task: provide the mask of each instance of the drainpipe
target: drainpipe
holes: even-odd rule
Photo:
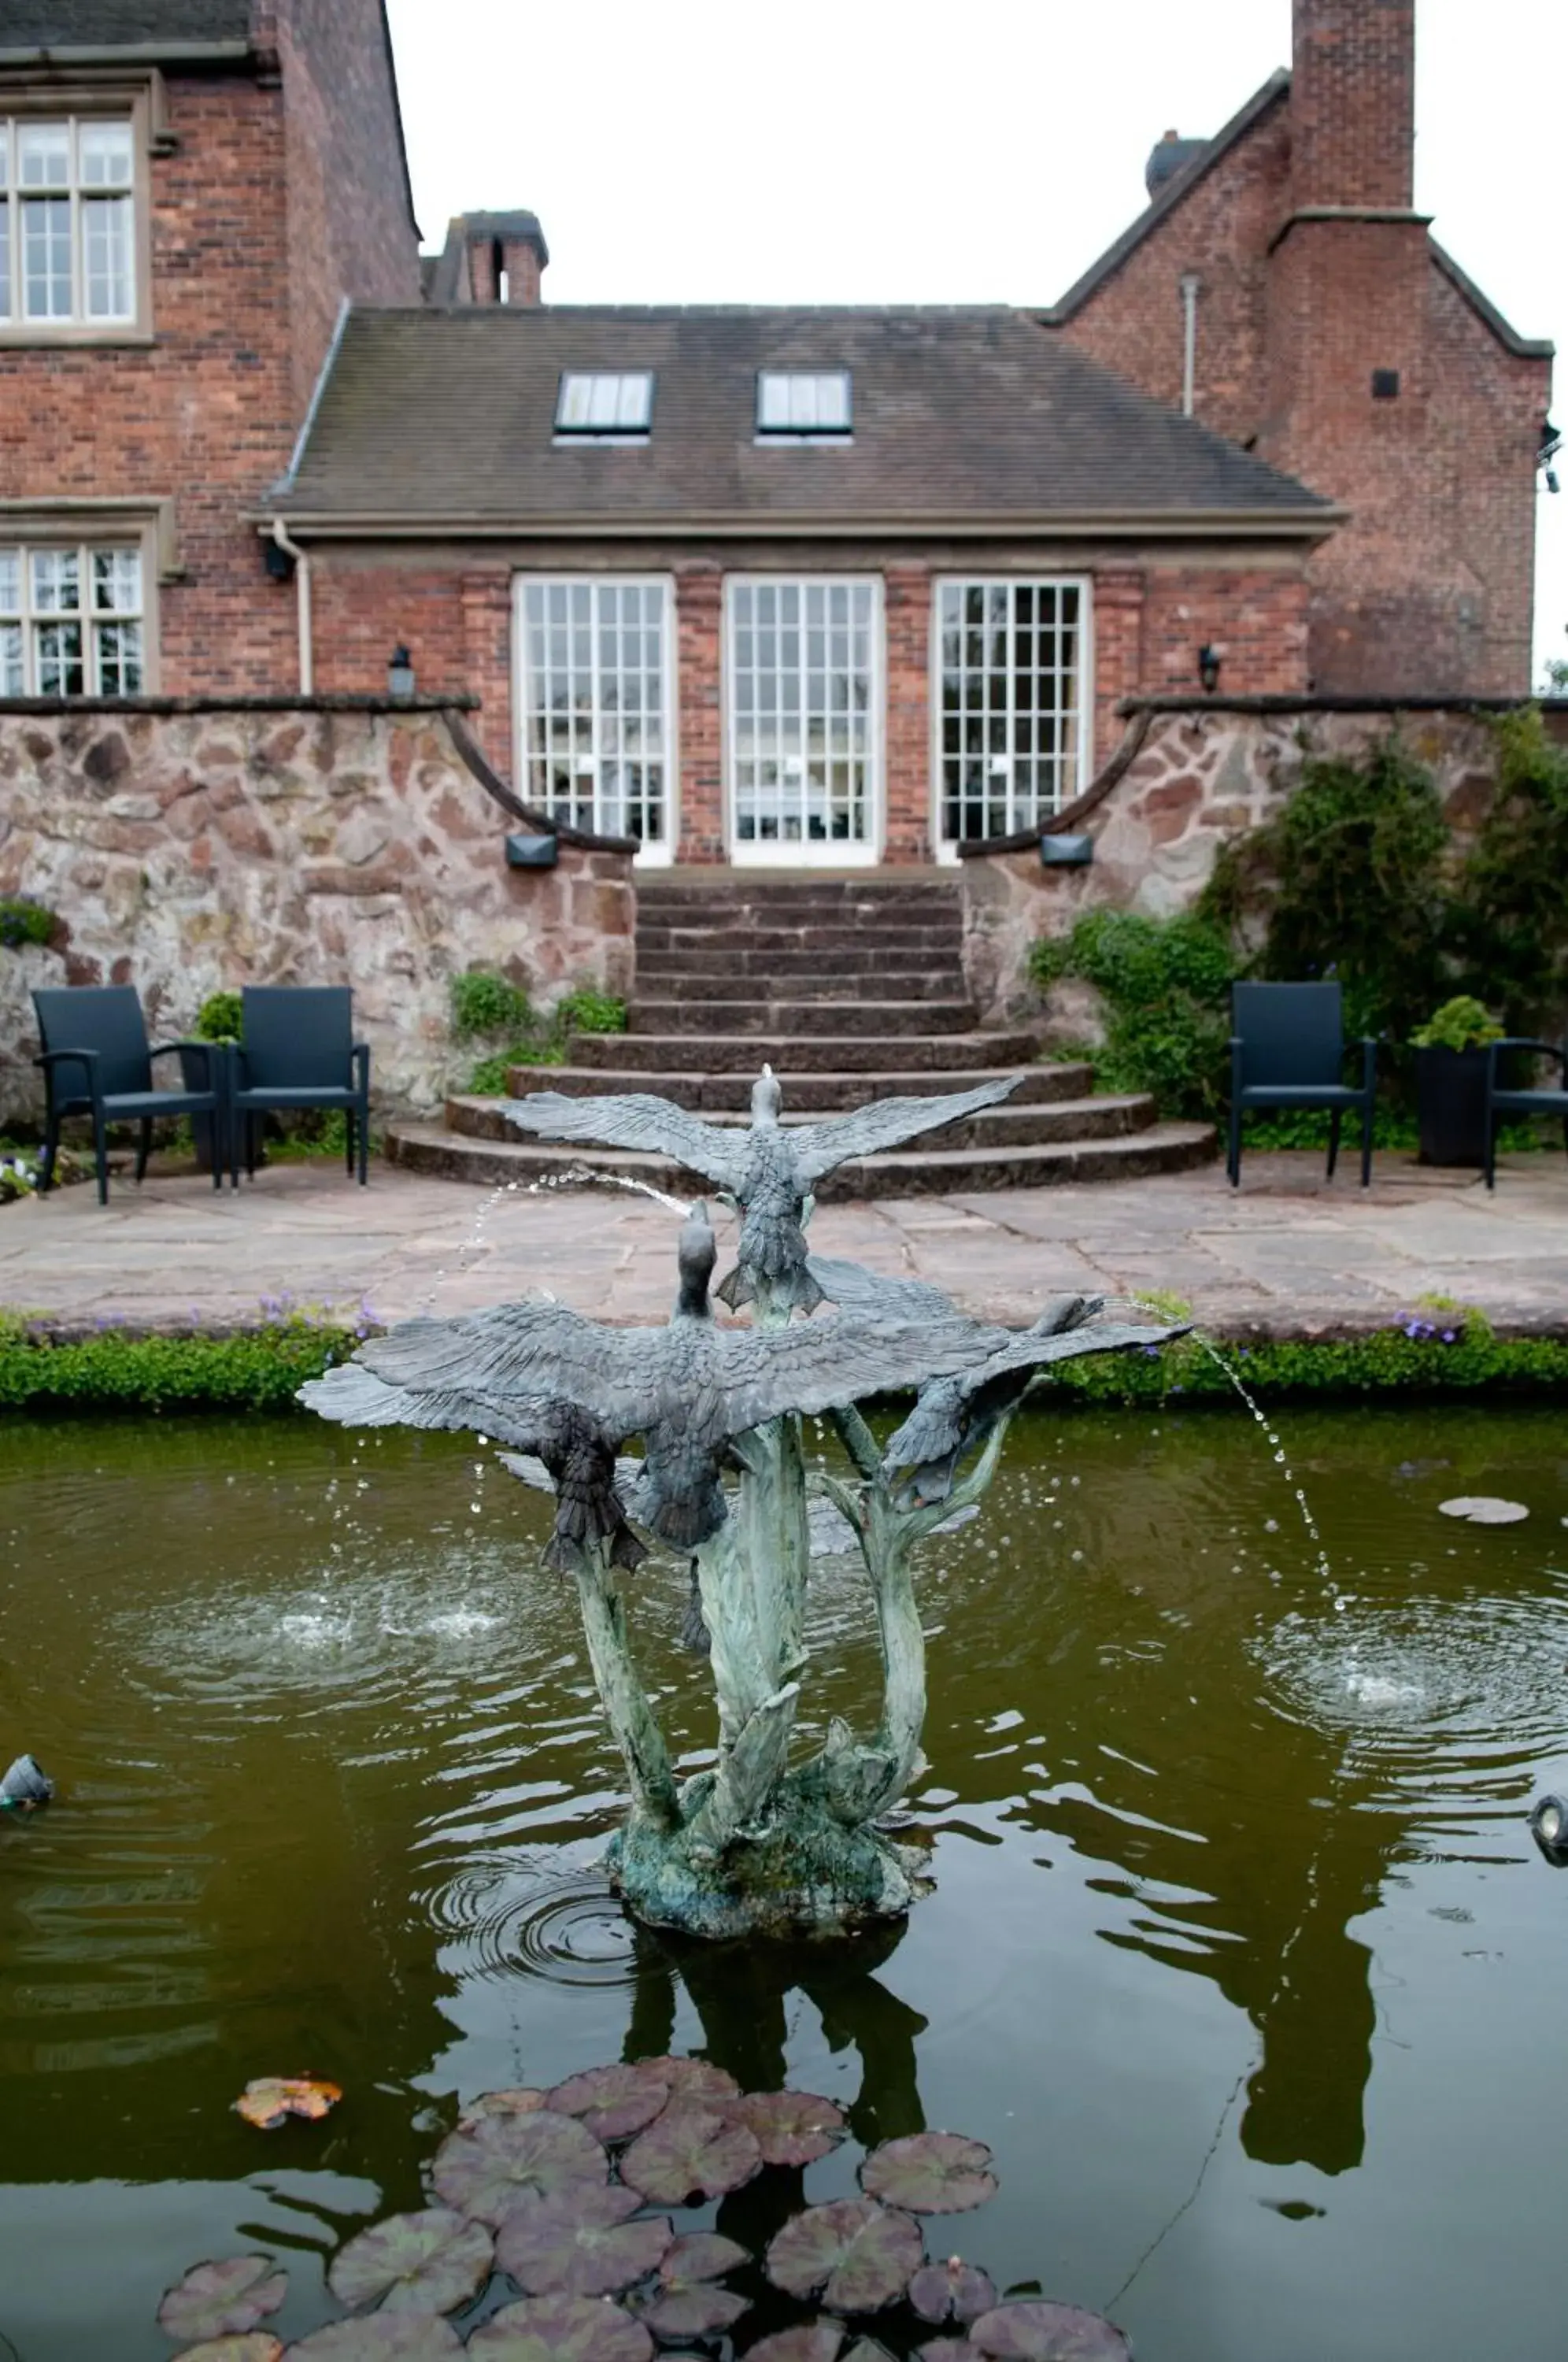
[[[1202,282],[1197,273],[1187,272],[1179,280],[1184,314],[1182,414],[1191,417],[1194,414],[1195,401],[1195,377],[1198,299]]]
[[[299,690],[302,698],[314,695],[314,671],[310,560],[306,551],[292,539],[282,516],[274,518],[271,535],[275,545],[294,562],[297,606]]]

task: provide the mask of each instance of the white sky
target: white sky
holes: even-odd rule
[[[552,252],[546,300],[569,302],[1048,302],[1058,296],[1142,207],[1146,153],[1167,126],[1192,137],[1211,134],[1290,53],[1290,0],[986,0],[936,8],[927,0],[389,0],[416,205],[427,246],[439,246],[451,214],[525,205],[539,215]],[[1434,232],[1521,333],[1568,344],[1568,270],[1563,262],[1561,0],[1418,0],[1417,203],[1434,215]],[[1540,497],[1537,654],[1568,655],[1568,451],[1561,497]]]

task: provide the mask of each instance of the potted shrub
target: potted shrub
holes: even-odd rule
[[[226,1046],[237,1046],[241,1034],[242,1000],[238,991],[219,991],[209,996],[199,1010],[193,1030],[193,1039]],[[214,1148],[212,1118],[198,1114],[191,1119],[198,1171],[211,1172]],[[180,1056],[183,1081],[189,1089],[205,1088],[206,1061],[182,1051]]]
[[[1415,1052],[1420,1163],[1430,1164],[1480,1166],[1484,1164],[1487,1045],[1503,1037],[1504,1030],[1475,998],[1462,996],[1447,1000],[1411,1038]]]

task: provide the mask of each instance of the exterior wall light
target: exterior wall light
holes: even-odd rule
[[[394,649],[388,664],[388,687],[391,697],[395,700],[409,700],[414,695],[415,675],[407,646],[401,643]]]
[[[1220,651],[1210,644],[1205,643],[1198,650],[1198,671],[1205,694],[1212,694],[1218,687],[1222,660]]]
[[[558,840],[553,833],[541,834],[518,833],[508,834],[505,840],[505,855],[508,867],[529,869],[554,867],[558,860]]]
[[[1554,1867],[1568,1867],[1568,1803],[1556,1794],[1547,1794],[1538,1800],[1529,1815],[1529,1826],[1540,1849]]]

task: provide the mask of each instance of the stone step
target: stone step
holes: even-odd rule
[[[933,903],[961,900],[964,889],[960,877],[924,870],[897,872],[846,869],[834,873],[807,870],[791,874],[727,866],[682,865],[678,870],[639,872],[637,886],[639,902],[653,905],[705,899],[720,903],[734,900],[772,903],[868,901]]]
[[[509,1070],[509,1087],[514,1097],[549,1088],[573,1097],[645,1093],[668,1098],[690,1110],[715,1114],[746,1114],[757,1069],[755,1065],[732,1073],[653,1072],[636,1069],[515,1066]],[[833,1073],[778,1072],[786,1115],[817,1116],[855,1110],[873,1098],[961,1092],[994,1078],[995,1070],[974,1069]],[[1008,1106],[1018,1109],[1089,1097],[1093,1068],[1080,1062],[1040,1063],[1023,1066]]]
[[[739,894],[664,900],[651,900],[640,889],[638,897],[638,919],[643,922],[685,927],[723,928],[751,925],[779,927],[841,927],[854,925],[875,931],[910,926],[959,928],[963,923],[962,907],[956,899],[824,898],[803,896],[775,900]]]
[[[637,998],[629,1010],[629,1032],[635,1035],[678,1035],[684,1032],[705,1040],[710,1029],[726,1034],[788,1034],[819,1027],[832,1035],[893,1037],[906,1034],[969,1032],[975,1028],[977,1014],[970,1002],[959,999],[914,1000],[813,998],[801,994],[793,998],[718,998],[690,1005],[675,998]]]
[[[760,949],[742,939],[724,948],[637,948],[638,988],[649,988],[666,979],[688,979],[709,986],[729,978],[795,980],[800,978],[819,979],[826,973],[845,981],[872,974],[879,979],[908,978],[924,982],[939,977],[949,992],[962,998],[966,981],[957,951],[895,948],[864,943],[831,951],[796,944],[786,950]]]
[[[1010,1187],[1037,1187],[1059,1183],[1126,1180],[1188,1167],[1210,1159],[1217,1146],[1212,1127],[1191,1123],[1161,1123],[1120,1137],[1094,1140],[1078,1139],[1013,1148],[929,1149],[919,1144],[841,1167],[825,1181],[819,1195],[825,1200],[966,1193]],[[680,1197],[692,1195],[693,1178],[662,1157],[635,1153],[508,1142],[471,1137],[438,1124],[397,1121],[387,1128],[384,1149],[389,1161],[423,1174],[491,1187],[540,1185],[573,1167],[626,1177]]]
[[[716,972],[690,972],[684,965],[660,966],[652,974],[638,966],[638,1007],[657,994],[658,1002],[676,1001],[701,1004],[704,1010],[758,995],[784,994],[813,1003],[827,1000],[858,1007],[861,992],[875,991],[879,1001],[950,1003],[969,1011],[962,969],[955,964],[944,968],[927,966],[897,971],[872,955],[865,970],[849,970],[841,958],[826,965],[805,957],[785,973],[777,960],[760,962],[751,973],[737,973],[733,964],[725,964]]]
[[[662,1074],[691,1067],[696,1042],[701,1042],[701,1063],[707,1075],[742,1074],[754,1078],[765,1061],[778,1072],[876,1075],[890,1072],[994,1070],[1032,1063],[1039,1046],[1033,1031],[1022,1028],[945,1034],[861,1035],[834,1032],[816,1023],[823,1012],[813,1010],[803,1030],[768,1034],[674,1032],[569,1035],[570,1062],[579,1067]]]
[[[747,917],[672,924],[648,920],[639,911],[635,938],[639,962],[649,955],[673,953],[727,954],[736,949],[762,955],[804,953],[816,956],[875,948],[877,953],[925,953],[955,957],[961,955],[964,933],[960,924],[856,926],[841,920],[789,925]]]
[[[1149,1128],[1156,1116],[1154,1100],[1143,1094],[1110,1095],[1021,1106],[1007,1104],[979,1111],[929,1134],[920,1144],[949,1149],[967,1148],[1009,1149],[1077,1141],[1088,1142],[1123,1137]],[[453,1096],[445,1103],[447,1130],[466,1137],[517,1142],[537,1137],[515,1130],[506,1119],[503,1101],[491,1097]],[[705,1119],[724,1129],[741,1130],[749,1119],[745,1113],[711,1113]],[[806,1125],[815,1120],[809,1112],[798,1110],[785,1119],[787,1124]]]

